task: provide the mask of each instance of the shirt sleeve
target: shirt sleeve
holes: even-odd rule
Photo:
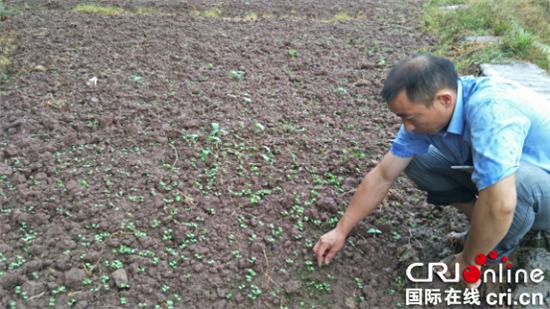
[[[407,132],[402,125],[397,135],[396,139],[392,141],[391,153],[396,156],[402,158],[409,158],[416,155],[423,154],[427,153],[429,148],[430,144],[422,135],[417,134],[414,132]]]
[[[497,102],[493,100],[479,107],[472,114],[470,118],[470,128],[471,134],[472,152],[475,170],[472,175],[472,180],[476,185],[478,190],[482,190],[515,173],[519,167],[524,143],[532,123],[524,114],[507,104]]]

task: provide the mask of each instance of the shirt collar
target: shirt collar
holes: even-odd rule
[[[458,83],[457,92],[457,96],[454,111],[450,122],[447,128],[446,132],[461,135],[463,131],[464,127],[463,101],[463,98],[461,81],[459,78]]]

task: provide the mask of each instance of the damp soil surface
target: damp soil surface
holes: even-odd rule
[[[0,304],[1,308],[388,308],[404,306],[404,288],[415,286],[406,280],[405,268],[414,261],[433,262],[451,253],[444,234],[465,228],[466,218],[447,207],[436,207],[425,202],[425,194],[402,174],[378,209],[352,229],[345,246],[329,266],[317,267],[312,247],[320,236],[333,228],[345,210],[361,180],[387,152],[402,122],[387,109],[379,95],[389,68],[406,55],[436,42],[421,31],[414,14],[402,15],[404,9],[378,10],[382,2],[349,1],[348,7],[358,6],[375,17],[326,22],[308,18],[259,18],[253,21],[200,17],[187,14],[108,15],[69,12],[76,1],[27,1],[27,5],[58,5],[54,7],[40,7],[29,13],[21,12],[0,23],[0,32],[13,36],[11,79],[0,86]],[[262,1],[232,2],[226,15],[238,16],[250,6],[271,7]],[[319,10],[300,1],[298,7],[306,16]],[[401,1],[411,13],[422,7],[418,1]],[[148,1],[157,5],[173,5],[174,1]],[[288,2],[269,2],[288,10]],[[139,6],[139,2],[119,1],[121,5]],[[329,1],[316,1],[317,5],[330,7]],[[6,1],[8,7],[21,1]]]

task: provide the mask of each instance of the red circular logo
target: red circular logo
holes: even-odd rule
[[[498,257],[498,253],[496,251],[492,251],[489,253],[489,257],[492,259],[496,259]]]
[[[480,255],[477,255],[475,259],[477,264],[480,265],[484,265],[487,261],[487,257],[483,254],[478,254]]]
[[[478,281],[480,278],[480,270],[475,266],[469,266],[464,270],[463,274],[464,280],[470,283],[474,283]]]

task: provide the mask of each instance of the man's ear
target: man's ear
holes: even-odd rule
[[[449,89],[441,89],[436,95],[436,100],[442,104],[447,108],[449,108],[453,106],[454,93]]]

